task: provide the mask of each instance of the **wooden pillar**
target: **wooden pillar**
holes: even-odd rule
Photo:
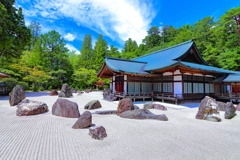
[[[127,75],[124,75],[124,92],[126,95],[127,91]]]

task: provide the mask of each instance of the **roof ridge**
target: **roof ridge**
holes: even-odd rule
[[[140,58],[147,56],[152,55],[156,53],[157,53],[167,50],[177,47],[178,47],[185,44],[192,42],[194,42],[192,38],[191,40],[186,41],[182,43],[174,45],[175,46],[172,46],[162,49],[152,52],[142,56],[134,58],[132,60]]]
[[[147,62],[136,61],[127,59],[124,59],[112,57],[107,57],[104,59],[111,59],[125,61],[132,62],[141,63],[145,63],[146,65]]]

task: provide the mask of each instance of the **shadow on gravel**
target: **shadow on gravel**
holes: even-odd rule
[[[25,92],[26,98],[29,97],[34,97],[45,96],[49,95],[50,92],[48,91],[44,91],[42,92]]]
[[[47,91],[44,91],[40,92],[25,92],[25,94],[26,98],[31,97],[37,97],[50,95],[48,94],[51,92]],[[0,100],[9,100],[9,96],[0,96]]]

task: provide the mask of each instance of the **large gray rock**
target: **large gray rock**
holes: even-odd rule
[[[234,107],[233,103],[229,102],[226,104],[225,115],[225,119],[230,119],[236,116],[238,114],[234,113],[236,112],[236,108]]]
[[[59,97],[66,97],[67,98],[72,96],[72,93],[70,88],[68,84],[63,84],[63,85],[59,94]]]
[[[219,111],[217,107],[217,103],[216,100],[208,96],[206,96],[201,102],[199,107],[198,112],[196,115],[196,119],[200,119],[205,120],[216,122],[220,122],[221,120]]]
[[[46,103],[42,102],[34,101],[26,99],[24,100],[17,105],[17,109],[16,114],[18,116],[25,116],[34,115],[46,112],[48,111],[48,107]]]
[[[120,99],[117,109],[117,115],[121,114],[121,113],[126,111],[134,109],[133,108],[133,104],[131,99],[129,98],[125,98],[121,100]]]
[[[25,99],[25,93],[22,86],[20,85],[16,85],[9,94],[9,102],[11,106],[17,105],[19,103],[24,99]]]
[[[102,107],[100,102],[97,100],[93,100],[89,102],[84,106],[84,109],[89,109],[89,110],[101,108]]]
[[[78,107],[77,103],[70,101],[66,99],[57,99],[57,100],[53,105],[52,110],[52,114],[58,116],[70,118],[78,118],[80,115],[78,108]]]
[[[165,114],[157,115],[153,114],[153,113],[146,109],[140,109],[136,110],[133,110],[122,112],[119,116],[123,118],[136,119],[153,119],[157,120],[166,121],[168,120],[167,116]]]
[[[107,137],[106,129],[102,126],[97,126],[89,128],[89,134],[92,138],[96,139],[101,140],[106,137]]]
[[[80,129],[90,127],[92,124],[92,116],[91,112],[87,111],[85,111],[78,119],[72,127],[72,128],[76,129]]]

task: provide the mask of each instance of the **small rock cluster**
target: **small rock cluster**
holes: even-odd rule
[[[63,84],[63,85],[59,94],[59,97],[63,97],[67,98],[72,96],[72,93],[70,88],[68,84]]]
[[[103,99],[110,101],[113,101],[117,99],[117,97],[115,97],[111,90],[112,89],[104,89],[103,92]]]
[[[220,112],[218,111],[225,111],[225,119],[230,119],[236,116],[236,109],[232,103],[230,102],[226,103],[226,104],[222,102],[218,102],[214,99],[208,96],[207,96],[201,101],[198,112],[196,115],[196,119],[208,120],[209,121],[220,122],[221,120],[220,116]]]
[[[163,106],[157,104],[149,103],[144,105],[144,109],[138,109],[140,108],[134,105],[133,106],[132,100],[128,98],[124,98],[126,99],[123,99],[119,102],[116,114],[123,118],[138,119],[153,119],[157,120],[166,121],[168,120],[167,116],[164,114],[160,115],[156,115],[149,111],[148,109],[157,108],[162,108],[160,109],[165,110],[167,109]]]

